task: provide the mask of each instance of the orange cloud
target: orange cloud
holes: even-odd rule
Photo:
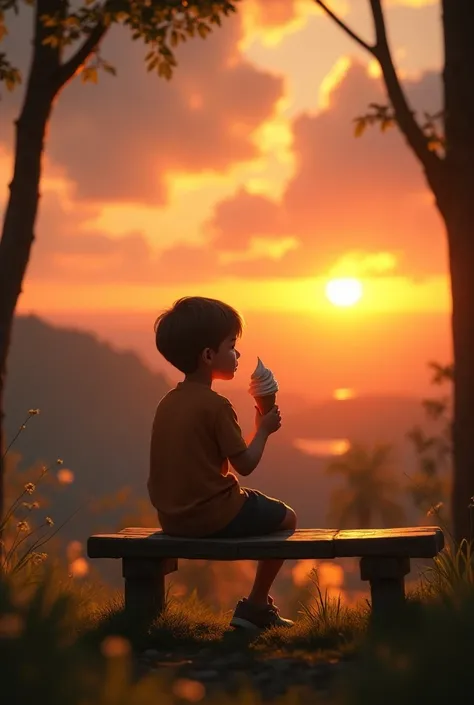
[[[380,83],[369,76],[364,66],[353,62],[328,96],[328,107],[316,115],[303,115],[294,121],[294,153],[296,170],[279,203],[241,191],[217,205],[212,222],[216,246],[232,250],[248,246],[254,236],[295,237],[301,246],[291,249],[279,260],[260,259],[242,264],[235,262],[230,266],[233,275],[260,276],[264,274],[278,276],[306,276],[327,271],[349,252],[366,253],[388,252],[398,264],[398,271],[415,275],[445,272],[445,250],[441,224],[419,167],[396,129],[382,135],[378,129],[370,129],[360,140],[354,137],[352,120],[372,101],[385,102]],[[418,81],[408,81],[406,87],[414,106],[434,111],[439,99],[439,78],[429,72]]]
[[[241,250],[248,247],[252,238],[259,235],[266,235],[270,236],[280,229],[278,206],[266,197],[259,194],[250,194],[244,189],[240,189],[235,196],[226,199],[217,204],[213,216],[207,224],[208,230],[215,235],[211,246],[225,250]]]
[[[163,204],[167,202],[167,173],[171,171],[199,172],[206,169],[224,173],[237,163],[257,158],[259,150],[251,134],[265,121],[273,116],[276,104],[283,94],[283,80],[254,66],[239,53],[238,45],[243,33],[241,13],[237,13],[203,41],[197,38],[177,48],[178,67],[172,80],[167,82],[147,72],[143,58],[145,50],[140,42],[132,42],[127,31],[115,27],[107,37],[102,50],[103,56],[118,69],[117,79],[102,74],[98,85],[82,85],[78,78],[63,91],[53,114],[47,152],[54,162],[64,165],[68,177],[77,184],[79,198],[102,201],[122,200]],[[22,26],[15,29],[15,41],[27,55],[29,46],[29,29]],[[11,100],[7,119],[10,125],[14,112]],[[17,110],[19,91],[13,105]]]
[[[374,128],[360,139],[354,139],[352,119],[372,100],[384,101],[379,82],[371,78],[363,66],[353,63],[328,95],[328,107],[316,115],[303,115],[293,122],[293,148],[296,168],[279,201],[241,188],[234,195],[216,203],[213,214],[204,226],[200,242],[157,242],[157,246],[138,228],[132,228],[114,236],[102,229],[91,229],[91,222],[98,221],[99,205],[93,205],[61,192],[60,182],[51,181],[44,190],[38,227],[38,237],[29,274],[32,279],[78,283],[179,284],[216,281],[229,277],[257,279],[322,277],[332,272],[347,276],[423,276],[445,274],[445,249],[441,225],[417,164],[395,129],[384,135]],[[438,86],[434,75],[428,73],[419,82],[408,82],[407,88],[415,103],[431,109],[435,106]]]

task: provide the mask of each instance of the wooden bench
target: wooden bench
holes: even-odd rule
[[[293,532],[281,532],[267,536],[238,539],[193,539],[169,537],[160,530],[140,528],[126,528],[115,534],[94,535],[88,539],[87,553],[90,558],[121,558],[125,583],[125,609],[140,618],[151,620],[162,612],[165,602],[165,575],[177,570],[177,559],[240,560],[256,560],[268,558],[293,559],[330,559],[346,557],[360,557],[361,579],[370,582],[372,611],[374,615],[385,613],[403,604],[405,597],[404,577],[410,572],[410,558],[432,558],[440,552],[444,545],[444,535],[438,527],[409,527],[396,529],[356,530],[300,529]]]

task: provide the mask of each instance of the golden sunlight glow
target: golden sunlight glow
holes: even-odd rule
[[[295,0],[293,7],[288,11],[289,3],[274,2],[272,7],[268,1],[264,11],[260,0],[248,0],[243,6],[241,12],[243,24],[243,33],[238,48],[243,51],[256,40],[266,47],[275,47],[286,37],[304,28],[309,18],[318,12],[317,5],[311,0]]]
[[[339,388],[334,391],[333,396],[334,400],[343,401],[355,398],[355,391],[350,388]]]
[[[391,272],[396,269],[398,262],[397,257],[394,253],[385,251],[372,252],[356,251],[349,251],[339,258],[327,274],[331,278],[341,278],[346,277],[359,278],[375,274],[380,275]]]
[[[20,301],[19,312],[27,313],[41,309],[46,312],[73,311],[92,309],[96,311],[155,311],[157,300],[172,301],[182,296],[183,287],[181,283],[156,285],[139,283],[97,283],[93,288],[86,282],[61,282],[62,296],[58,296],[57,282],[31,279],[25,284]],[[329,313],[325,291],[328,279],[307,278],[289,280],[229,277],[207,282],[194,282],[192,286],[194,294],[231,301],[238,308],[263,311]],[[424,312],[449,313],[451,309],[451,298],[449,280],[445,274],[416,281],[407,277],[380,277],[364,278],[364,295],[355,310],[362,315],[368,313],[407,313]],[[341,314],[348,309],[340,308]]]
[[[341,82],[347,73],[351,66],[351,59],[347,56],[341,56],[332,67],[321,83],[319,90],[318,100],[318,104],[321,109],[328,109],[330,106],[331,95],[334,90]]]
[[[320,457],[326,457],[343,455],[350,449],[350,443],[348,439],[317,439],[299,438],[294,441],[293,445],[299,450],[308,455]]]
[[[238,262],[257,260],[264,258],[275,260],[279,260],[289,251],[299,248],[299,243],[297,239],[293,237],[276,238],[256,237],[251,240],[250,247],[244,251],[232,251],[219,253],[218,258],[220,263],[227,264]]]
[[[346,307],[355,305],[361,298],[363,293],[362,283],[358,279],[352,278],[331,279],[327,284],[325,289],[326,297],[333,305],[337,306]]]

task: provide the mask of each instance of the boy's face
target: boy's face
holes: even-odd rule
[[[218,352],[210,351],[211,355],[210,360],[208,357],[208,364],[210,365],[213,379],[232,380],[238,366],[238,361],[240,354],[236,348],[236,336],[231,335],[223,341],[219,347]]]

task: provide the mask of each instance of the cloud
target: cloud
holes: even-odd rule
[[[259,276],[305,276],[327,271],[347,253],[356,252],[364,254],[387,252],[396,260],[401,271],[416,274],[445,272],[445,251],[441,224],[419,166],[396,128],[382,135],[378,129],[370,129],[359,140],[354,137],[353,118],[365,110],[370,101],[385,102],[380,82],[370,77],[364,65],[353,62],[328,95],[327,108],[316,115],[302,115],[294,121],[293,129],[296,170],[279,203],[241,190],[234,197],[218,204],[211,222],[217,247],[235,252],[250,245],[255,237],[295,237],[301,246],[289,250],[278,260],[263,258],[241,264],[234,262],[230,267],[232,273]],[[406,87],[415,107],[434,111],[440,105],[440,82],[437,74],[427,73],[418,81],[407,81]]]
[[[445,272],[445,247],[440,222],[418,165],[395,128],[383,135],[375,127],[358,139],[354,138],[353,119],[371,100],[384,101],[380,83],[369,76],[365,66],[353,62],[328,95],[327,108],[316,115],[302,115],[293,122],[293,146],[296,168],[279,202],[240,187],[234,195],[217,203],[212,216],[205,225],[202,244],[180,243],[157,252],[142,233],[133,229],[117,238],[89,227],[96,218],[97,206],[82,207],[77,195],[67,200],[53,183],[44,191],[38,228],[39,236],[30,273],[31,278],[53,278],[93,282],[185,283],[210,281],[225,277],[284,278],[327,275],[379,276],[401,273],[415,277]],[[407,87],[414,105],[435,109],[440,96],[436,74],[426,74],[418,81],[408,82]]]
[[[65,166],[68,178],[77,183],[79,198],[107,201],[123,200],[163,204],[167,201],[167,174],[178,171],[197,172],[208,170],[224,173],[237,163],[259,157],[259,150],[251,135],[262,123],[273,116],[276,104],[284,92],[282,79],[254,66],[241,55],[238,45],[242,35],[242,14],[227,19],[204,41],[199,38],[190,40],[176,49],[178,66],[170,83],[147,72],[144,60],[147,49],[140,41],[131,42],[130,33],[122,28],[112,27],[100,53],[117,68],[117,78],[100,73],[99,85],[83,85],[78,77],[63,90],[53,113],[46,151],[55,163]],[[22,12],[22,22],[13,28],[16,50],[21,43],[25,55],[29,49],[29,30],[24,21],[28,13]],[[22,54],[19,62],[26,65]],[[9,123],[12,118],[10,100]]]
[[[67,167],[69,177],[77,183],[80,197],[107,200],[122,199],[163,203],[167,201],[166,174],[172,171],[198,172],[204,170],[226,171],[235,163],[259,157],[259,150],[251,138],[252,132],[271,116],[283,89],[282,80],[254,67],[238,53],[237,44],[241,34],[240,17],[228,20],[204,42],[198,38],[177,49],[178,67],[170,83],[147,73],[143,59],[144,49],[139,42],[131,42],[125,32],[117,29],[104,46],[103,53],[118,69],[118,78],[103,77],[99,86],[82,85],[76,80],[65,91],[52,122],[50,153],[53,159]]]
[[[246,249],[251,243],[251,239],[256,236],[263,235],[271,236],[279,227],[279,211],[275,203],[264,196],[257,194],[251,194],[242,188],[234,196],[224,200],[217,204],[213,216],[207,224],[207,230],[215,235],[213,241],[213,247],[226,250],[239,250]]]
[[[31,281],[53,281],[71,284],[102,284],[106,283],[143,284],[183,283],[211,279],[219,264],[217,252],[193,245],[179,245],[158,251],[152,247],[142,232],[132,230],[120,236],[113,236],[99,229],[91,229],[91,223],[96,220],[100,206],[78,200],[74,187],[59,177],[51,177],[51,166],[47,165],[37,227],[37,235],[27,277]],[[5,168],[6,157],[0,151],[0,167]]]

